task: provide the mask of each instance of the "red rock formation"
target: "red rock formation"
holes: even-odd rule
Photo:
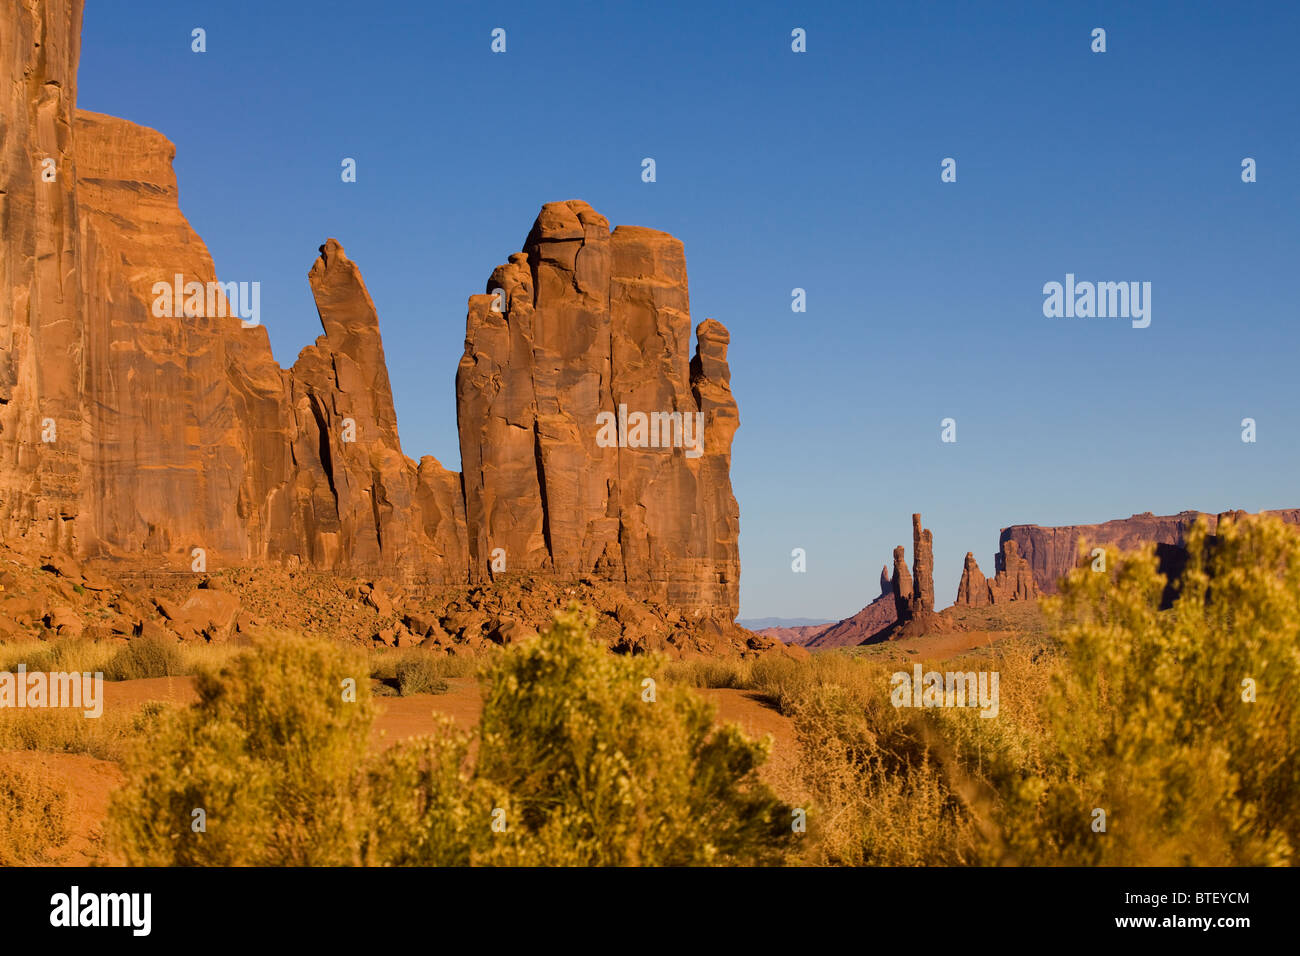
[[[274,361],[265,329],[227,313],[235,303],[215,292],[187,315],[188,302],[159,304],[156,284],[217,286],[209,252],[179,210],[172,145],[161,134],[115,118],[74,110],[81,0],[27,0],[0,21],[0,61],[6,80],[0,159],[0,542],[29,549],[190,568],[194,548],[203,549],[208,567],[261,562],[383,572],[402,579],[454,584],[490,574],[498,547],[507,569],[599,576],[626,585],[635,595],[731,620],[738,606],[738,509],[729,481],[730,447],[739,420],[729,381],[727,329],[712,319],[699,324],[693,359],[684,250],[678,239],[650,229],[618,228],[580,201],[544,205],[522,251],[493,273],[488,295],[471,297],[457,395],[465,479],[426,456],[418,464],[402,453],[376,312],[359,272],[336,240],[328,240],[308,275],[324,332],[286,371]],[[654,442],[636,442],[619,415],[624,406],[632,413],[661,413]],[[600,414],[618,416],[625,443],[601,443]],[[54,159],[55,181],[41,181],[41,159]],[[58,440],[40,440],[51,422]]]
[[[835,624],[823,626],[818,633],[803,642],[803,646],[813,649],[854,646],[861,644],[870,639],[877,638],[898,621],[894,599],[892,593],[879,596],[856,614]]]
[[[471,571],[477,580],[489,574],[493,553],[503,553],[508,568],[576,573],[598,572],[660,602],[733,614],[738,606],[738,509],[729,482],[730,447],[738,421],[725,355],[729,337],[722,324],[708,319],[697,328],[697,354],[690,360],[690,324],[684,253],[680,241],[654,230],[623,226],[610,233],[605,219],[580,200],[544,205],[522,251],[492,273],[486,293],[470,298],[465,350],[456,379]],[[635,447],[638,435],[626,422],[639,413],[672,415],[675,429],[651,430],[652,447]],[[602,441],[601,414],[615,418],[620,442]],[[686,439],[696,438],[695,421],[703,421],[702,445],[694,449]]]
[[[893,554],[894,571],[891,583],[891,592],[895,607],[895,616],[898,621],[907,621],[911,619],[913,606],[913,588],[911,576],[908,571],[905,559],[905,549],[901,545],[895,547]]]
[[[1027,561],[1019,555],[1017,542],[1009,539],[1003,544],[1001,553],[997,556],[997,569],[994,580],[988,584],[990,603],[1001,604],[1017,600],[1028,600],[1038,596],[1039,590]]]
[[[935,603],[933,585],[933,556],[932,535],[930,531],[922,528],[920,514],[913,514],[913,572],[909,575],[905,560],[905,548],[898,545],[894,550],[894,571],[891,586],[897,620],[903,624],[916,620],[927,620],[933,615]]]
[[[935,597],[933,581],[933,541],[931,531],[922,527],[920,514],[912,514],[913,532],[913,579],[912,612],[913,618],[921,618],[933,613],[935,609]]]
[[[295,459],[304,464],[294,472],[294,497],[300,509],[290,527],[290,540],[306,542],[311,564],[321,567],[419,568],[421,576],[439,582],[464,581],[467,561],[466,521],[457,476],[427,456],[417,465],[402,453],[376,311],[358,270],[337,241],[330,238],[308,274],[325,334],[302,351],[286,379],[291,389]]]
[[[1032,525],[1012,526],[1001,531],[1001,542],[1015,542],[1032,572],[1037,588],[1045,593],[1056,593],[1060,580],[1077,561],[1079,542],[1086,541],[1092,546],[1123,551],[1134,550],[1146,544],[1156,544],[1163,560],[1171,562],[1169,570],[1175,573],[1186,532],[1199,516],[1204,516],[1213,531],[1218,516],[1195,511],[1185,511],[1175,515],[1157,516],[1148,512],[1099,524],[1055,527]],[[1265,512],[1287,523],[1300,525],[1300,508]]]
[[[87,476],[77,529],[78,551],[130,559],[152,554],[189,564],[192,548],[203,548],[209,567],[247,561],[400,570],[403,576],[447,583],[464,580],[467,548],[457,477],[428,458],[419,465],[402,455],[375,310],[357,270],[334,239],[324,246],[309,276],[325,334],[302,352],[292,370],[283,371],[273,359],[266,330],[229,315],[186,316],[155,308],[154,283],[217,281],[209,252],[178,210],[172,145],[158,133],[112,117],[78,112],[76,125],[85,337],[84,386],[87,424],[81,455]]]
[[[36,550],[71,551],[75,546],[75,524],[81,492],[82,468],[78,445],[82,431],[80,294],[77,243],[76,159],[72,148],[82,0],[55,2],[7,2],[0,18],[0,224],[0,537]]]
[[[206,248],[179,210],[172,144],[156,132],[107,116],[79,111],[76,122],[80,242],[78,253],[85,299],[83,389],[87,421],[80,455],[87,475],[76,530],[80,553],[171,557],[188,565],[191,548],[203,548],[213,564],[252,557],[251,529],[269,532],[268,497],[288,476],[290,461],[282,372],[272,358],[265,328],[243,329],[237,317],[186,318],[170,303],[155,316],[154,282],[214,282],[216,273]]]
[[[956,601],[956,605],[979,607],[991,604],[989,585],[985,576],[980,569],[976,560],[971,552],[967,552]]]

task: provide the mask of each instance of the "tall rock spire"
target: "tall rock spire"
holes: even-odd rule
[[[913,534],[913,592],[912,599],[913,617],[918,619],[934,612],[935,600],[933,577],[933,541],[931,531],[922,527],[921,514],[912,514]]]
[[[469,300],[465,350],[457,375],[458,412],[472,576],[480,579],[491,571],[495,554],[511,569],[600,574],[626,583],[634,592],[658,601],[734,615],[738,603],[738,510],[729,480],[731,441],[738,423],[726,357],[729,334],[715,319],[700,323],[693,359],[684,250],[678,239],[640,226],[609,230],[607,221],[584,202],[574,200],[544,205],[521,251],[492,273],[484,293]]]

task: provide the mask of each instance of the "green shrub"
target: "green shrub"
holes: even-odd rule
[[[1065,642],[1068,668],[1051,700],[1051,722],[1064,774],[1077,781],[1061,787],[1052,778],[1030,777],[1009,802],[1023,819],[1027,800],[1041,825],[1030,847],[1069,863],[1125,865],[1253,865],[1295,862],[1300,845],[1300,621],[1300,535],[1272,517],[1224,519],[1211,537],[1202,518],[1188,534],[1189,560],[1170,610],[1160,609],[1166,584],[1152,547],[1134,555],[1108,556],[1109,573],[1093,572],[1088,564],[1071,572],[1050,609]],[[1106,833],[1093,833],[1090,824],[1094,809],[1106,811]]]
[[[360,862],[368,811],[363,783],[368,734],[373,717],[362,656],[335,646],[286,635],[269,635],[258,640],[251,651],[232,658],[218,671],[198,674],[198,702],[189,708],[160,716],[160,728],[125,761],[127,782],[111,801],[109,837],[131,865],[345,865]],[[196,808],[206,813],[206,832],[194,832]]]
[[[440,675],[438,666],[429,654],[408,655],[397,662],[395,673],[395,678],[399,694],[404,697],[414,694],[438,694],[447,691],[449,685]]]
[[[807,861],[819,865],[883,866],[956,865],[980,862],[979,830],[957,789],[967,782],[952,754],[932,729],[933,713],[894,709],[888,695],[892,665],[842,654],[829,654],[804,665],[805,679],[786,682],[783,694],[799,740],[797,763],[798,784],[807,789],[810,840],[805,848]]]
[[[631,865],[746,864],[778,862],[794,843],[790,811],[756,776],[767,755],[766,744],[747,741],[733,726],[715,727],[712,706],[684,687],[659,687],[654,702],[643,700],[644,682],[661,663],[612,655],[587,637],[592,621],[572,608],[539,638],[510,649],[488,673],[475,784],[498,797],[493,806],[504,810],[508,830],[492,843],[494,861],[525,864]]]
[[[417,739],[388,749],[372,763],[367,780],[372,822],[363,856],[368,865],[409,866],[466,866],[481,859],[491,837],[490,823],[493,807],[481,789],[475,787],[469,773],[472,735],[458,731],[447,720],[438,736]]]
[[[117,681],[182,675],[186,669],[181,649],[175,640],[148,637],[140,637],[131,640],[112,656],[105,667],[104,674],[106,680]]]
[[[489,675],[479,737],[453,732],[399,744],[374,757],[365,752],[374,715],[364,679],[356,681],[356,703],[342,700],[341,682],[367,672],[364,659],[332,646],[289,637],[263,638],[252,651],[199,678],[199,702],[187,710],[157,715],[159,728],[126,763],[127,780],[109,809],[111,843],[132,864],[370,865],[767,863],[780,861],[793,842],[789,811],[756,776],[767,748],[746,740],[732,727],[714,727],[711,707],[685,688],[662,688],[653,703],[642,698],[649,660],[618,658],[588,638],[589,621],[570,611],[543,635],[506,650]],[[194,832],[192,810],[206,810],[206,833]]]

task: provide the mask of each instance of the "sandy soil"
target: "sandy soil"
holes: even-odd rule
[[[37,770],[47,782],[68,794],[68,826],[70,837],[67,843],[56,849],[47,849],[48,865],[85,866],[101,863],[100,839],[111,792],[123,782],[122,773],[116,763],[78,754],[50,753],[35,751],[0,751],[0,766]]]
[[[190,676],[181,676],[119,681],[104,681],[105,712],[133,709],[149,701],[171,702],[186,705],[196,702],[198,698],[195,679]]]
[[[720,722],[737,724],[748,737],[755,738],[771,735],[773,740],[769,759],[760,770],[760,776],[783,796],[793,796],[783,792],[783,785],[792,780],[796,761],[796,736],[793,722],[781,713],[764,697],[751,691],[727,688],[723,689],[695,689],[698,693],[715,703],[718,708],[717,718]]]
[[[449,717],[459,730],[469,730],[477,723],[482,710],[479,684],[472,678],[448,678],[449,691],[436,695],[420,694],[407,697],[388,697],[375,699],[377,714],[370,740],[372,750],[384,749],[410,737],[431,734],[437,730],[440,717]]]

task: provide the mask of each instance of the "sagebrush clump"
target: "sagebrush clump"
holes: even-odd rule
[[[45,782],[35,771],[12,767],[2,767],[0,771],[0,866],[30,865],[45,862],[44,850],[62,845],[68,838],[68,797],[66,792]]]
[[[365,658],[334,646],[285,635],[263,638],[250,652],[199,678],[199,703],[163,717],[160,729],[127,763],[127,782],[109,810],[112,844],[133,864],[268,865],[658,864],[779,862],[793,844],[790,812],[756,776],[767,750],[730,727],[715,727],[711,707],[685,688],[646,689],[659,662],[611,655],[588,636],[590,621],[575,610],[560,616],[546,633],[507,650],[486,674],[482,724],[473,736],[454,732],[403,742],[373,757],[366,750],[373,717]]]
[[[449,686],[441,676],[432,654],[424,653],[405,657],[398,662],[395,669],[395,678],[400,696],[406,696],[417,694],[434,694],[446,692]]]
[[[1059,750],[1059,766],[1078,782],[1064,789],[1040,778],[1028,782],[1044,795],[1038,802],[1048,850],[1065,862],[1149,865],[1256,865],[1295,862],[1300,846],[1300,535],[1272,517],[1223,518],[1212,536],[1203,517],[1188,533],[1188,564],[1177,584],[1172,608],[1160,610],[1167,580],[1159,573],[1154,548],[1112,559],[1110,572],[1098,573],[1085,566],[1072,571],[1049,610],[1065,643],[1067,668],[1051,700],[1051,728]],[[1091,814],[1106,811],[1106,834],[1080,841],[1073,822],[1079,813]]]
[[[356,651],[283,633],[261,637],[250,651],[235,657],[219,669],[198,674],[198,702],[191,707],[160,715],[159,729],[125,760],[127,782],[110,804],[109,839],[131,865],[343,865],[360,863],[362,841],[369,819],[365,794],[359,787],[373,715],[365,659]]]
[[[186,672],[185,661],[177,641],[169,639],[149,637],[139,637],[131,640],[111,657],[104,669],[105,679],[115,681],[176,676]]]
[[[685,688],[653,685],[662,661],[613,655],[587,637],[591,621],[574,611],[559,617],[546,636],[503,656],[489,673],[476,772],[481,785],[510,801],[513,836],[493,844],[498,858],[517,863],[603,865],[668,865],[776,862],[795,845],[790,812],[758,778],[757,770],[767,757],[766,744],[746,740],[733,725],[715,726],[712,706]]]

